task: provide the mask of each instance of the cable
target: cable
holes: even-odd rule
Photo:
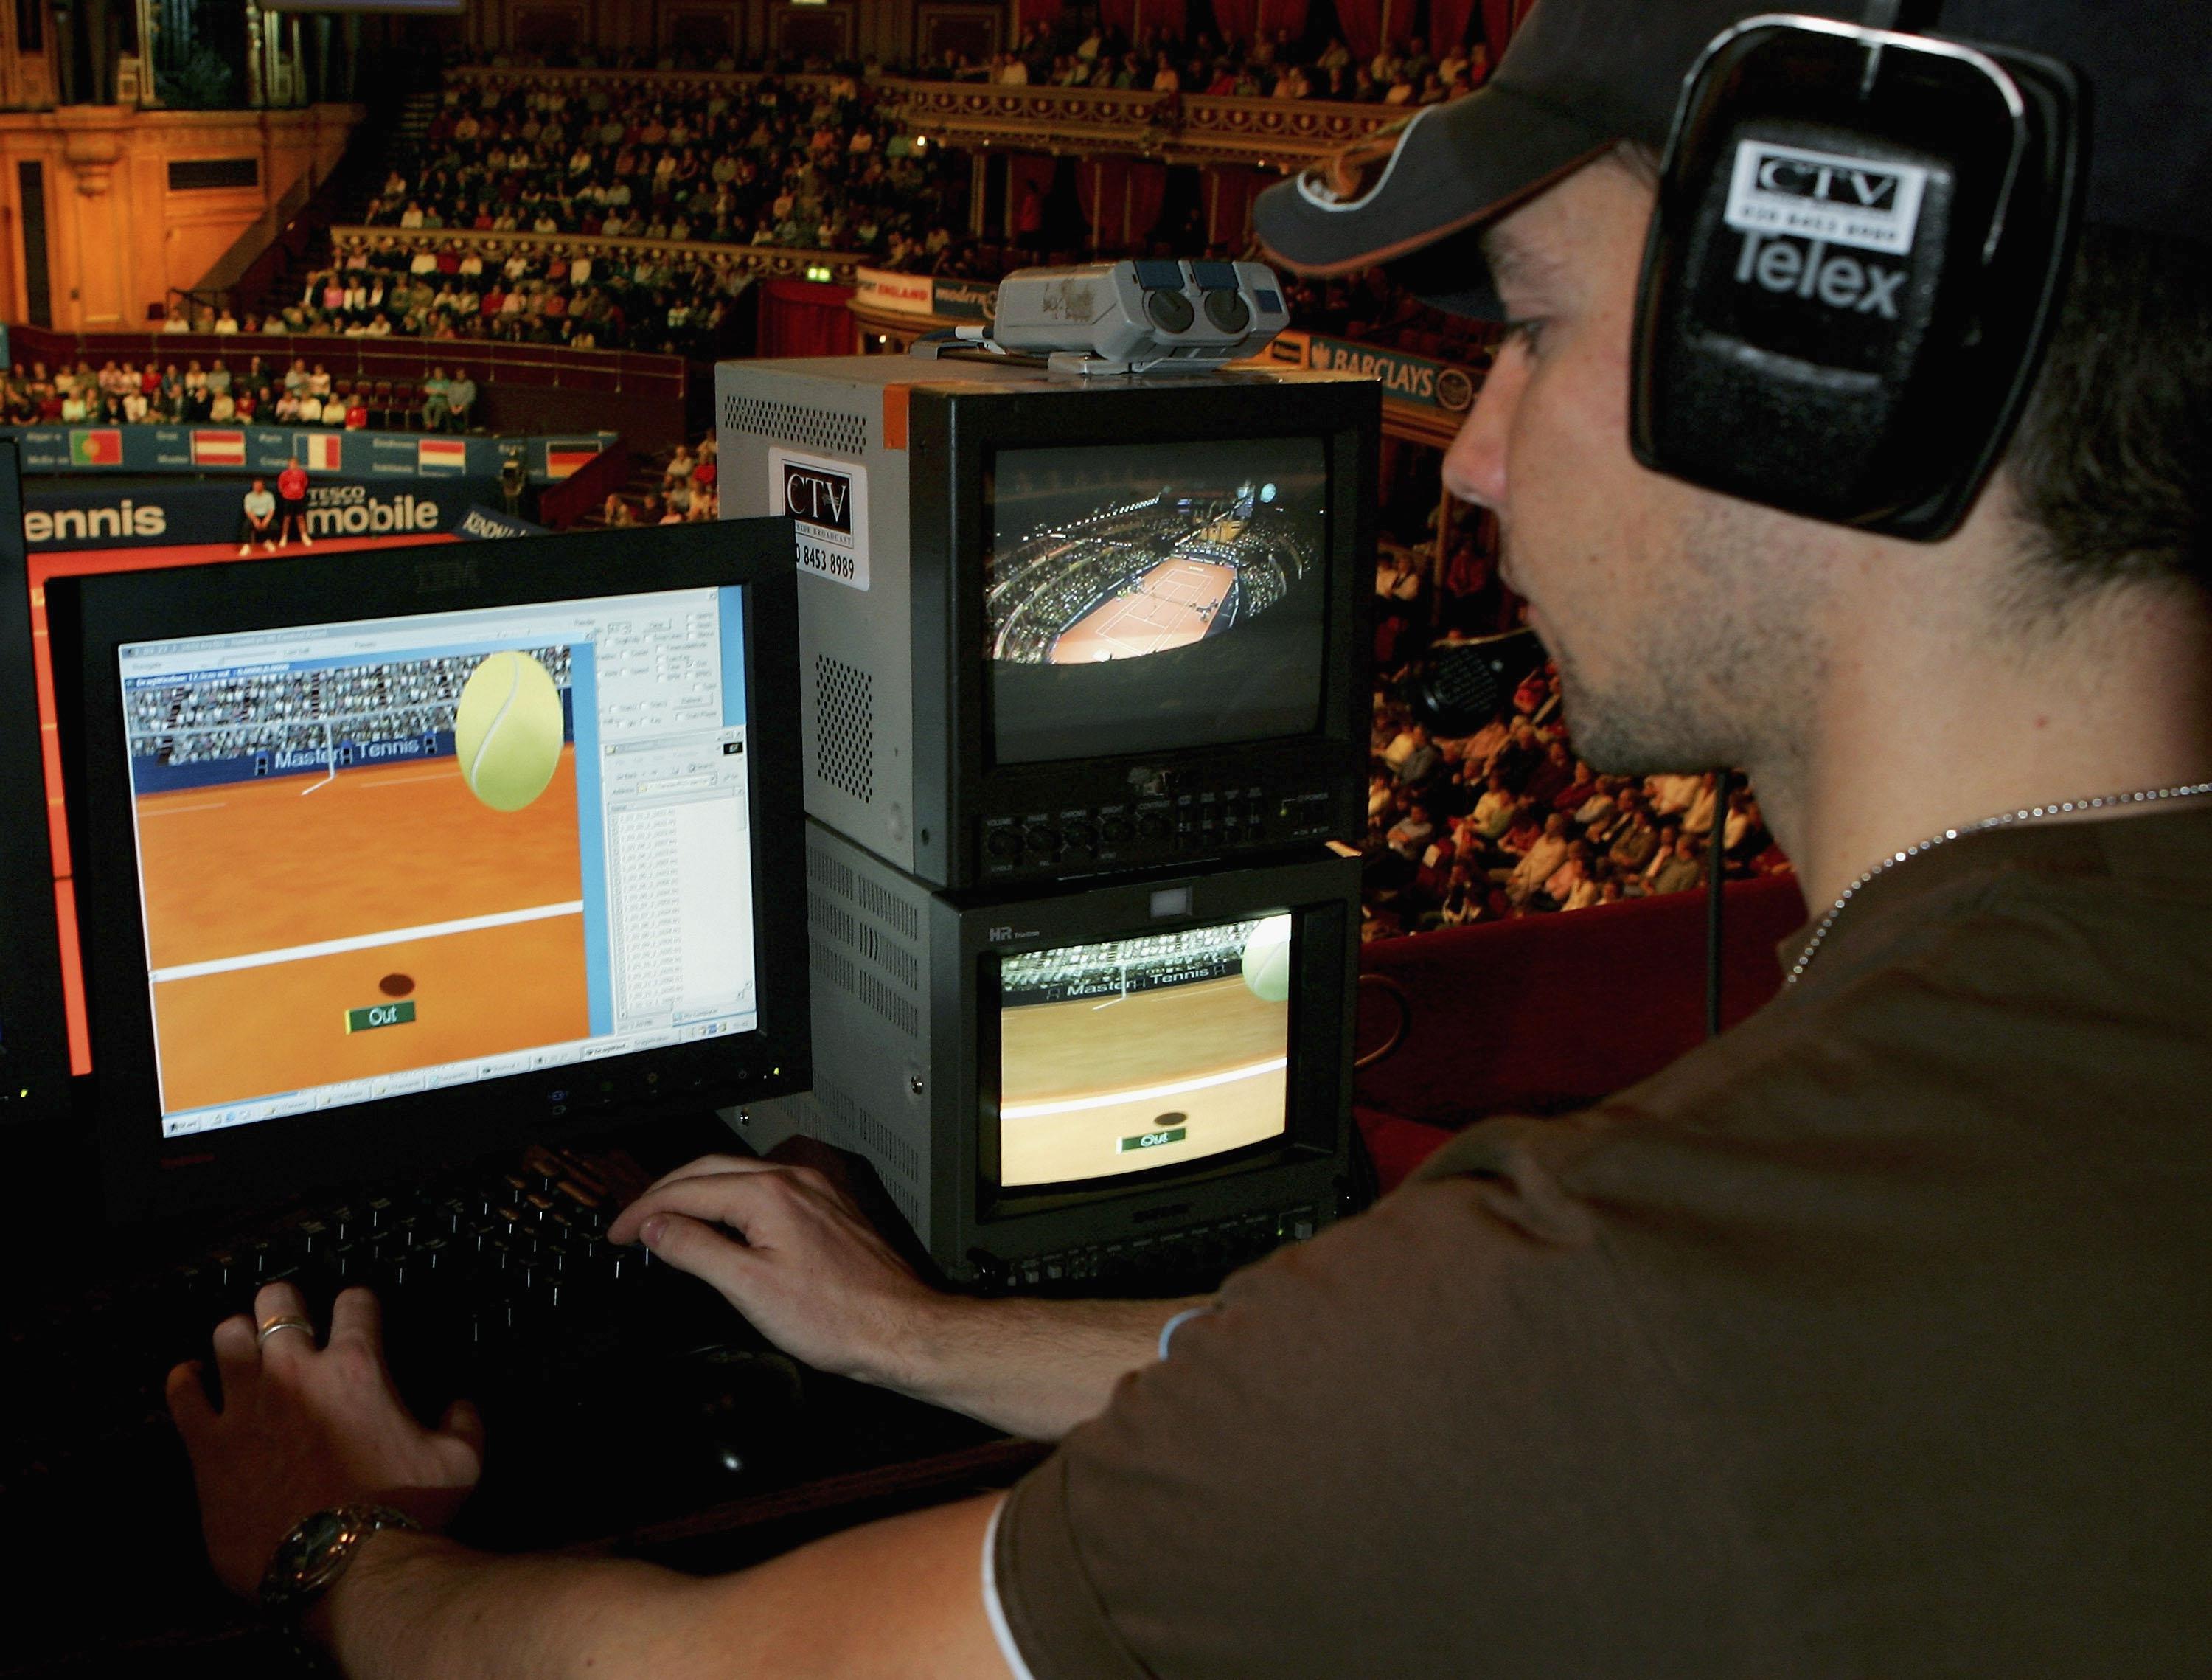
[[[1707,928],[1705,1011],[1708,1037],[1717,1036],[1721,1031],[1725,868],[1724,845],[1732,772],[1723,769],[1717,772],[1714,791],[1713,824],[1707,837]]]
[[[1360,988],[1371,988],[1392,999],[1396,1007],[1399,1019],[1396,1028],[1382,1045],[1356,1057],[1354,1070],[1363,1069],[1380,1062],[1398,1050],[1411,1029],[1413,1017],[1410,997],[1403,987],[1395,981],[1380,974],[1366,973],[1359,975],[1358,983]]]

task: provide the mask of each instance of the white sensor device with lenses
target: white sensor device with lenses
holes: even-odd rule
[[[1267,266],[1259,263],[1161,259],[1015,271],[1000,283],[994,320],[987,326],[959,328],[955,337],[925,339],[914,347],[918,356],[982,352],[1041,360],[1051,371],[1090,375],[1204,371],[1255,356],[1289,325],[1281,283]]]

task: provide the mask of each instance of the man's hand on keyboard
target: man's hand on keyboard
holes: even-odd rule
[[[923,1324],[946,1299],[922,1281],[828,1176],[811,1166],[777,1165],[755,1159],[710,1154],[666,1175],[622,1212],[607,1233],[613,1242],[644,1241],[658,1258],[710,1283],[762,1332],[786,1351],[820,1369],[911,1391],[914,1344]]]
[[[853,1198],[816,1167],[718,1155],[701,1158],[659,1181],[622,1213],[607,1231],[613,1242],[647,1241],[658,1258],[708,1281],[781,1348],[821,1369],[881,1385],[1036,1439],[1054,1439],[1103,1409],[1117,1381],[1156,1358],[1162,1324],[1192,1301],[977,1300],[932,1288],[880,1235]]]
[[[192,1461],[205,1537],[217,1574],[234,1592],[252,1595],[279,1542],[301,1518],[352,1500],[393,1505],[434,1528],[448,1521],[480,1476],[482,1423],[466,1402],[456,1402],[435,1431],[424,1429],[399,1401],[384,1362],[380,1307],[370,1291],[348,1288],[335,1298],[326,1347],[310,1331],[287,1325],[257,1338],[258,1329],[276,1318],[307,1316],[304,1301],[292,1284],[278,1281],[258,1291],[254,1318],[234,1317],[216,1325],[212,1343],[222,1392],[220,1412],[207,1399],[199,1361],[181,1365],[170,1373],[167,1397]]]

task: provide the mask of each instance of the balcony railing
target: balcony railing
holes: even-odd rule
[[[388,237],[404,251],[435,250],[451,242],[490,253],[543,253],[557,247],[570,255],[606,256],[647,252],[662,255],[729,259],[731,265],[757,278],[826,278],[836,284],[851,285],[858,269],[870,259],[867,253],[801,249],[722,242],[644,238],[627,234],[613,237],[569,233],[543,234],[528,230],[497,232],[464,228],[404,228],[390,224],[344,224],[330,228],[334,247],[341,247],[357,239],[372,243]]]
[[[1327,100],[1221,96],[878,76],[862,83],[908,127],[936,143],[959,148],[997,147],[1042,152],[1148,156],[1174,162],[1234,162],[1290,172],[1331,154],[1411,113],[1406,107]],[[672,94],[756,83],[765,73],[754,71],[559,70],[477,66],[450,71],[453,78],[483,88],[517,82],[586,88],[594,84],[645,85]],[[823,74],[779,77],[786,85],[816,92],[837,79]]]
[[[1013,86],[954,82],[884,80],[871,83],[879,100],[896,109],[903,125],[938,143],[960,148],[997,146],[1037,151],[1158,155],[1169,143],[1175,127],[1176,98],[1172,94],[1114,89]]]

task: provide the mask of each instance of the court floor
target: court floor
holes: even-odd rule
[[[570,913],[386,943],[363,949],[296,957],[270,965],[193,972],[154,983],[163,1107],[172,1112],[584,1039],[589,1034],[582,917]],[[349,1018],[370,1008],[410,1018],[348,1032]],[[408,995],[396,1000],[383,989],[386,978],[404,977]]]
[[[1053,1183],[1171,1164],[1278,1135],[1286,1122],[1289,1004],[1260,1000],[1237,976],[1107,998],[1083,998],[1007,1009],[1001,1016],[1000,1173],[1006,1185]],[[1183,1138],[1138,1147],[1124,1145],[1178,1129]]]
[[[547,791],[522,812],[494,812],[470,794],[453,758],[264,779],[142,796],[136,803],[166,1108],[175,1110],[580,1038],[589,1030],[573,748],[567,748]],[[349,1034],[347,1012],[404,999],[414,1001],[414,1020]]]
[[[1060,633],[1053,648],[1051,663],[1082,664],[1150,654],[1199,641],[1209,632],[1214,616],[1235,584],[1236,572],[1227,565],[1170,558],[1147,570],[1133,593],[1109,600]]]

